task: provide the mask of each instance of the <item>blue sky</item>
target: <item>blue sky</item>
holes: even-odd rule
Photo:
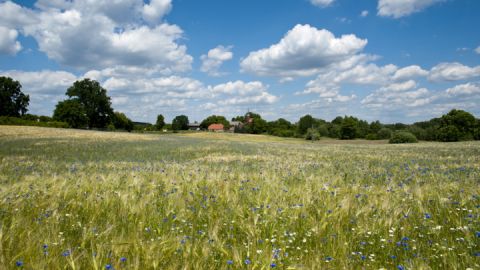
[[[210,114],[221,114],[230,118],[252,109],[270,121],[281,117],[294,121],[307,113],[329,121],[338,115],[352,115],[371,121],[378,119],[384,122],[413,122],[439,116],[453,108],[468,110],[480,117],[480,36],[477,31],[480,24],[480,1],[474,0],[289,0],[235,1],[213,0],[206,1],[186,0],[89,0],[0,1],[0,76],[9,76],[21,82],[24,91],[31,96],[30,113],[51,115],[57,102],[64,99],[66,89],[76,80],[88,77],[97,80],[109,91],[114,109],[123,112],[136,121],[153,121],[160,112],[169,120],[180,114],[186,114],[191,121],[200,121]]]

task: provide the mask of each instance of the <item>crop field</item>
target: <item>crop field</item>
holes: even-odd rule
[[[231,134],[192,134],[166,135],[117,133],[26,127],[0,126],[0,269],[469,269],[480,269],[480,142],[444,143],[422,143],[406,145],[389,145],[385,143],[322,141],[314,143],[293,139]]]

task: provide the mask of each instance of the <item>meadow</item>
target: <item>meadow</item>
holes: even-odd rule
[[[28,127],[0,126],[0,269],[470,269],[480,269],[480,142],[442,143],[423,143],[404,145],[326,140],[313,143],[297,139],[284,139],[265,136],[226,134],[136,134]]]

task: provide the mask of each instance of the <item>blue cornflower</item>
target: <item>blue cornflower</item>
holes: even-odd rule
[[[399,270],[405,270],[405,267],[401,265],[398,265],[397,268]]]
[[[233,263],[233,261],[231,260],[227,260],[227,264],[230,265],[234,264]]]
[[[475,233],[476,237],[479,237],[480,239],[480,231],[478,231]]]
[[[105,267],[105,269],[109,270],[114,268],[112,266],[111,264],[107,264]]]
[[[47,244],[43,244],[42,248],[43,246],[43,249],[47,249],[48,247],[48,245]]]
[[[391,255],[390,258],[392,259],[396,259],[398,257],[394,255]]]
[[[248,265],[251,264],[251,261],[248,259],[247,259],[243,262],[246,262],[244,263]]]
[[[406,241],[411,240],[407,237],[403,237],[402,240],[402,241]]]
[[[70,256],[70,250],[67,250],[63,252],[62,255],[63,256],[65,257]]]
[[[23,265],[23,261],[19,260],[20,261],[16,261],[16,266],[18,267],[22,267]]]
[[[362,255],[361,258],[361,260],[366,260],[367,257],[364,255]]]
[[[431,217],[432,216],[428,213],[426,213],[424,214],[425,218],[426,219],[430,219]]]
[[[330,261],[334,259],[333,258],[329,256],[328,255],[325,259],[326,261]]]
[[[122,262],[126,262],[127,260],[127,258],[125,257],[121,257],[120,260]]]
[[[275,263],[271,263],[270,266],[271,268],[275,268],[277,265]]]

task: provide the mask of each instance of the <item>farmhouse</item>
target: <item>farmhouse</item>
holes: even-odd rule
[[[188,125],[188,129],[191,130],[199,131],[200,129],[200,122],[199,124],[196,120],[194,123],[189,123]]]
[[[223,132],[224,130],[224,125],[222,124],[212,124],[208,126],[208,131],[219,132]]]

